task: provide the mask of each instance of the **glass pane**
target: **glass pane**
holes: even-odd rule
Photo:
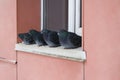
[[[43,19],[44,28],[46,28],[51,30],[60,31],[58,30],[63,29],[67,30],[68,20],[68,0],[44,0],[44,12],[43,10],[44,20]]]

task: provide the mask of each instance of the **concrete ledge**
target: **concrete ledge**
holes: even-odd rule
[[[19,51],[28,52],[29,53],[43,55],[53,57],[66,59],[76,61],[82,62],[86,60],[86,54],[83,50],[82,52],[82,48],[72,49],[63,49],[63,47],[59,47],[53,48],[47,46],[43,46],[39,47],[36,45],[27,45],[20,43],[18,44],[16,44],[15,49],[15,50]]]

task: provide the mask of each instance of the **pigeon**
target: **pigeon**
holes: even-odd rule
[[[20,33],[19,35],[18,33],[18,37],[22,40],[24,44],[28,45],[32,44],[36,44],[35,43],[32,36],[28,33]]]
[[[60,46],[59,39],[59,38],[56,31],[52,31],[47,29],[43,29],[45,30],[42,30],[43,37],[45,41],[48,45],[50,47],[56,47]]]
[[[43,34],[40,33],[42,32],[39,32],[33,29],[31,29],[30,31],[29,29],[29,34],[31,34],[33,38],[33,39],[38,46],[40,46],[47,45],[43,38]]]
[[[77,34],[70,32],[69,32],[65,30],[61,30],[58,32],[59,40],[62,47],[63,45],[64,49],[72,49],[76,48],[81,47],[81,43],[82,41],[81,36],[78,36]]]

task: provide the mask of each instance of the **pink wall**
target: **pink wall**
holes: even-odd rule
[[[85,80],[120,80],[120,61],[119,63],[120,58],[119,57],[120,47],[119,43],[120,39],[120,26],[119,28],[120,22],[120,9],[119,11],[120,5],[119,6],[120,1],[118,0],[84,0],[84,8],[83,12],[84,18],[83,16],[84,36],[84,44],[83,42],[84,49],[87,53],[87,60],[85,66]],[[16,32],[20,33],[28,31],[28,29],[34,28],[38,30],[40,29],[40,0],[29,0],[18,0],[16,6],[16,0],[1,0],[0,3],[1,7],[0,8],[1,12],[0,13],[0,29],[1,27],[0,34],[1,38],[0,43],[0,48],[1,50],[0,57],[4,57],[10,59],[16,59],[16,53],[14,50],[14,46],[16,42]],[[83,78],[83,63],[74,62],[66,60],[59,59],[48,57],[37,55],[20,52],[18,52],[18,76],[19,80],[28,80],[32,79],[39,80],[37,79],[46,80],[82,80]],[[12,75],[11,80],[14,80],[16,75],[16,66],[11,65],[4,63],[1,62],[1,73],[0,73],[9,77],[10,73]],[[2,79],[7,78],[6,80],[8,80],[8,78],[2,75]],[[17,20],[16,19],[16,11],[17,13]],[[4,71],[8,71],[9,74],[8,74]],[[17,32],[16,29],[16,25],[17,27]]]
[[[16,24],[17,25],[16,21],[17,23],[16,18],[16,0],[0,0],[0,59],[1,57],[3,58],[7,58],[4,60],[16,60],[16,51],[14,50],[16,42],[16,26],[17,28]],[[12,64],[11,63],[0,60],[0,80],[16,80],[16,65]]]
[[[16,69],[16,65],[2,61],[0,61],[0,80],[16,80],[17,76]]]
[[[83,80],[82,77],[83,79],[82,75],[83,77],[83,67],[82,63],[66,60],[62,59],[58,59],[56,58],[43,56],[27,53],[22,52],[18,52],[18,80]]]
[[[29,29],[33,29],[40,30],[40,14],[41,16],[40,11],[40,0],[28,0],[30,1],[26,0],[17,0],[17,33],[29,32],[28,31]]]
[[[14,49],[15,46],[14,46],[16,43],[16,24],[17,26],[16,21],[16,0],[0,0],[0,57],[3,57],[9,59],[16,59],[16,53]]]
[[[84,0],[84,49],[86,50],[87,54],[86,71],[85,69],[86,76],[85,74],[86,78],[85,80],[120,80],[120,44],[119,45],[120,41],[120,0]]]

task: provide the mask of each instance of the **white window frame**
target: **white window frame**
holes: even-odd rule
[[[40,27],[42,31],[43,27],[43,0],[41,0],[41,27]]]
[[[75,33],[82,36],[82,29],[80,25],[80,14],[81,16],[80,7],[80,2],[82,1],[78,0],[68,0],[68,31],[72,32],[76,32]],[[44,10],[43,9],[44,4],[43,6],[44,2],[45,1],[41,0],[41,31],[43,28],[44,25],[45,27],[44,20],[45,16],[44,15],[46,14],[43,15]]]

